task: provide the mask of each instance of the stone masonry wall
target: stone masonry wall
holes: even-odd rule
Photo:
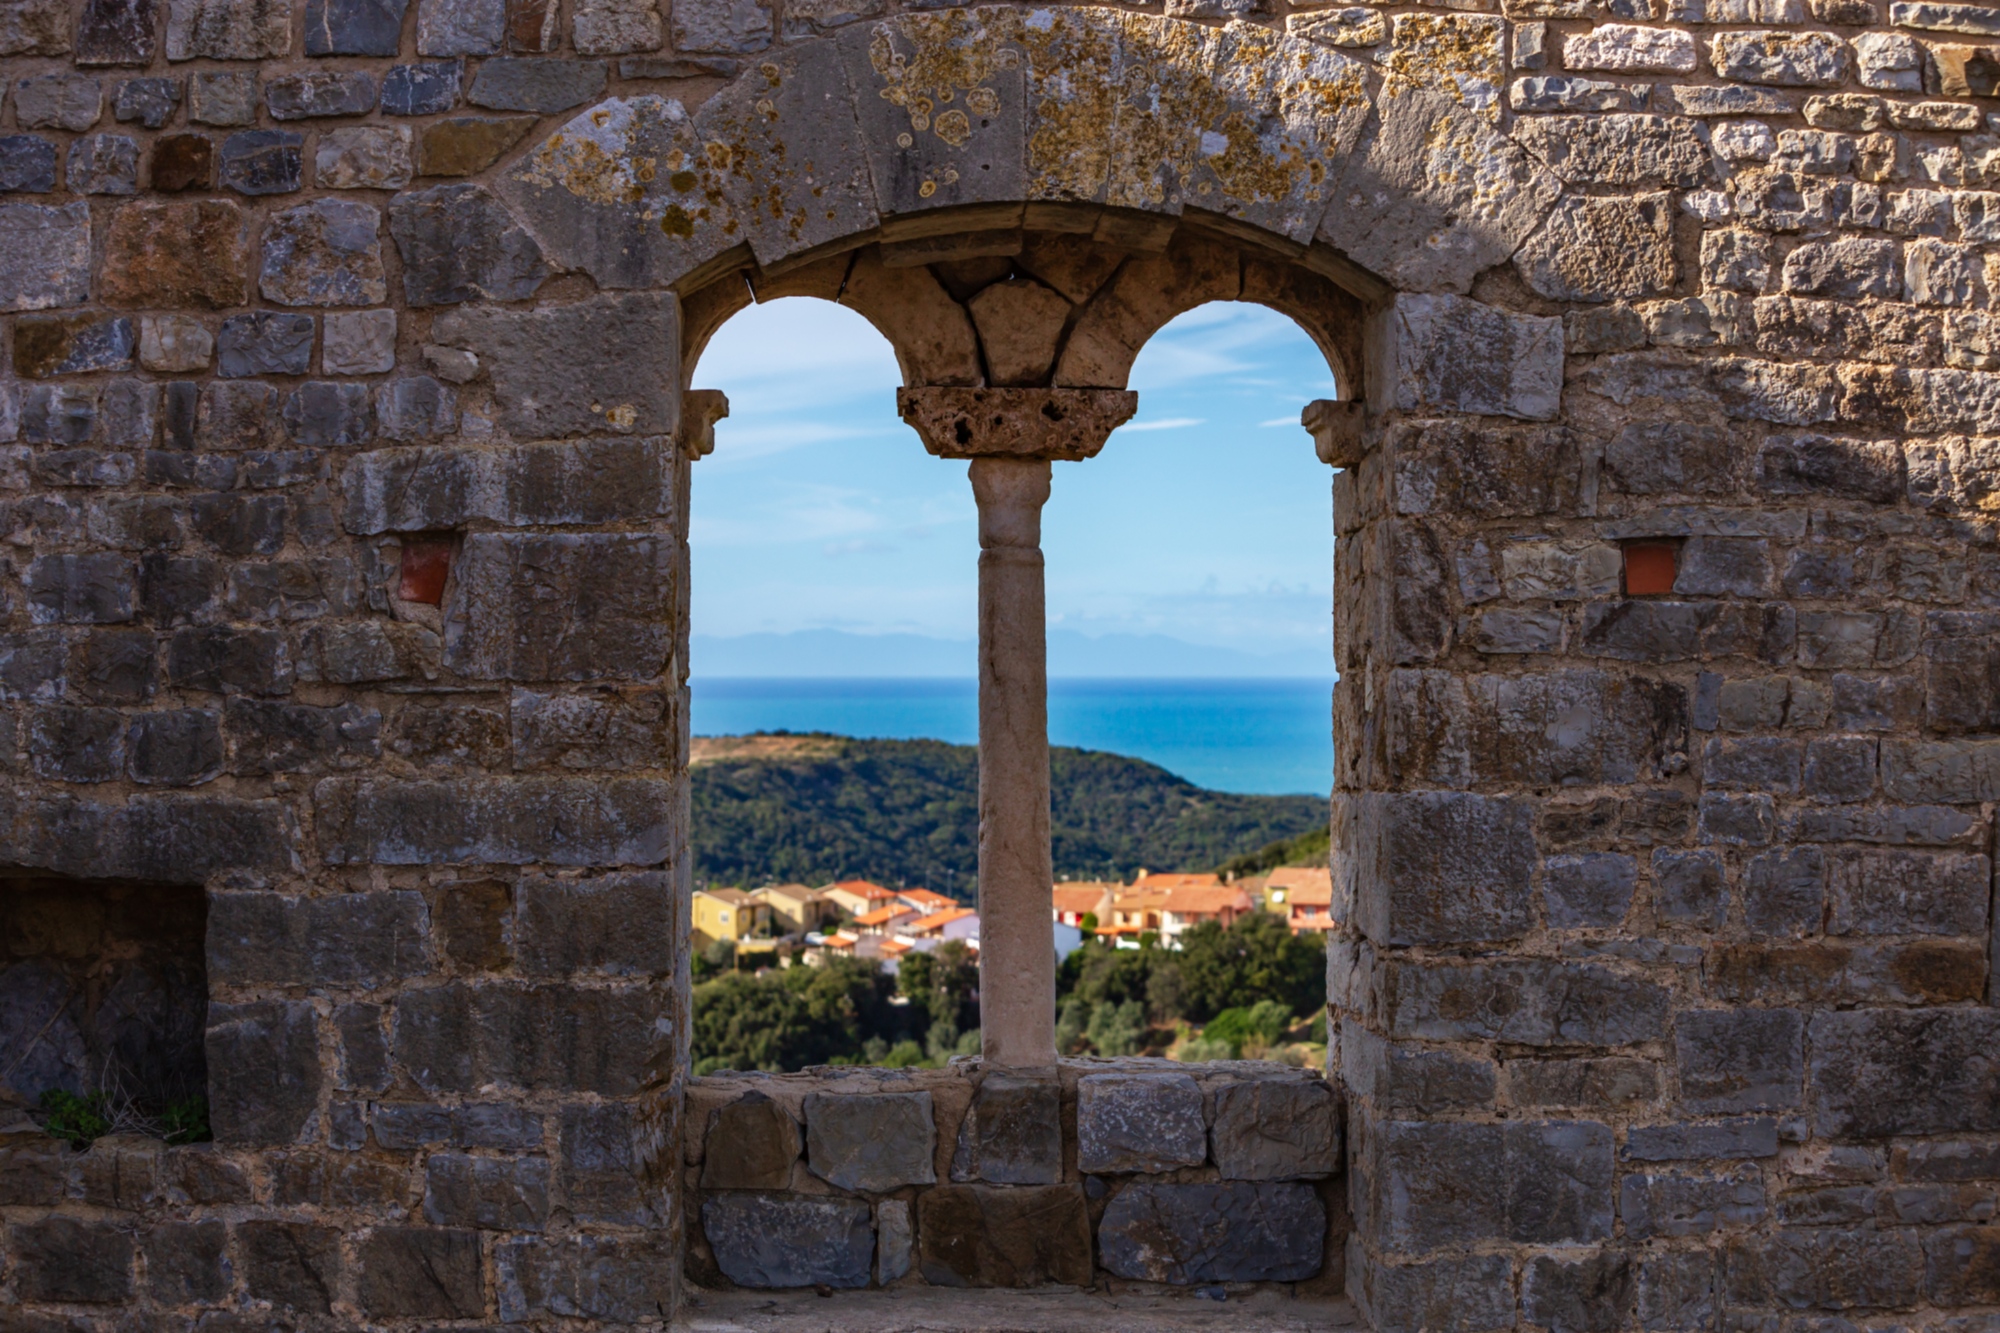
[[[1827,1331],[1891,1325],[1990,1333],[2000,1304],[2000,1010],[1992,1007],[2000,556],[1993,529],[2000,370],[1991,324],[2000,240],[2000,9],[1899,0],[1515,0],[1344,8],[1255,0],[889,11],[879,0],[0,0],[0,616],[0,868],[81,879],[204,886],[212,1147],[106,1143],[79,1158],[28,1134],[0,1146],[0,1310],[31,1327],[123,1319],[660,1323],[674,1310],[695,1190],[676,1161],[686,1092],[686,522],[689,468],[715,404],[682,414],[685,367],[748,300],[811,294],[857,307],[891,338],[911,387],[1120,389],[1138,349],[1173,314],[1212,299],[1255,299],[1295,316],[1326,350],[1347,406],[1314,418],[1336,481],[1336,905],[1330,985],[1350,1127],[1348,1289],[1377,1327]]]

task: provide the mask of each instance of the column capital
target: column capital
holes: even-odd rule
[[[1074,388],[990,388],[923,386],[900,388],[897,394],[898,414],[919,433],[928,451],[939,457],[957,459],[1000,456],[1030,459],[1080,460],[1096,455],[1112,430],[1135,415],[1138,394],[1130,390]]]

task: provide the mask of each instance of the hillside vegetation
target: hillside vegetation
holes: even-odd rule
[[[750,886],[779,880],[818,884],[838,878],[866,878],[895,887],[920,886],[970,899],[975,886],[977,855],[977,749],[933,741],[858,740],[818,735],[779,742],[747,738],[699,742],[691,783],[697,884]],[[1051,751],[1053,855],[1058,879],[1128,878],[1141,866],[1161,871],[1210,869],[1327,827],[1324,797],[1238,795],[1204,790],[1151,763],[1102,752],[1057,747]]]

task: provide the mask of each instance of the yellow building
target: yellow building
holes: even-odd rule
[[[769,909],[774,927],[790,934],[820,929],[820,925],[839,916],[838,905],[830,901],[822,894],[797,883],[762,887],[749,895]]]
[[[770,933],[771,908],[750,894],[736,889],[696,890],[693,896],[693,924],[697,945],[704,947],[719,940],[739,940]]]

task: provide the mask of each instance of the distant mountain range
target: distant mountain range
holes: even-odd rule
[[[691,838],[697,884],[753,886],[780,880],[814,884],[857,876],[897,887],[922,886],[970,900],[977,881],[977,754],[975,748],[934,741],[852,740],[835,736],[766,734],[752,737],[697,738],[693,757]],[[1286,858],[1273,843],[1326,832],[1329,812],[1325,797],[1224,794],[1202,789],[1153,764],[1103,752],[1057,747],[1051,753],[1053,854],[1058,879],[1129,879],[1138,868],[1200,871],[1246,857],[1240,868],[1263,869]]]
[[[976,675],[976,643],[912,634],[864,634],[825,629],[735,636],[694,635],[691,641],[691,674],[697,677],[969,677]],[[1095,636],[1057,628],[1048,633],[1048,670],[1052,677],[1170,678],[1333,677],[1330,651],[1282,650],[1269,653],[1197,644],[1164,635],[1111,634]]]

